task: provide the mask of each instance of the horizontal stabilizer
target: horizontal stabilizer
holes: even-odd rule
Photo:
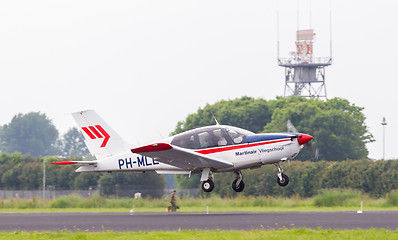
[[[62,161],[58,162],[51,163],[51,164],[58,165],[70,165],[74,164],[83,165],[92,165],[97,164],[97,161]]]

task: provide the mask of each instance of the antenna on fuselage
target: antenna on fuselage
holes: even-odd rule
[[[212,113],[212,117],[213,117],[216,123],[216,125],[220,125],[214,114],[215,113]]]

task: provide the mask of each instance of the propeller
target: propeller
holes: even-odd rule
[[[313,138],[311,137],[308,141],[306,138],[304,145],[309,149],[307,150],[311,151],[314,155],[314,160],[316,161],[318,160],[319,152],[318,148],[313,144],[309,141],[310,140]],[[300,137],[307,138],[311,136],[299,133],[290,120],[288,120],[287,123],[287,128],[288,132],[292,132],[293,133],[298,134],[298,138],[302,138]]]
[[[299,134],[299,133],[292,123],[291,122],[290,120],[287,120],[287,128],[288,132],[292,132],[298,134]]]

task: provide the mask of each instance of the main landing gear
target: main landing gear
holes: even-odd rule
[[[205,192],[209,192],[213,191],[214,187],[214,178],[212,172],[208,170],[204,169],[202,172],[202,179],[201,177],[202,185],[202,190]],[[237,171],[236,173],[235,171],[236,177],[232,184],[232,189],[236,192],[242,192],[245,186],[244,182],[243,181],[243,177],[240,171]]]
[[[245,186],[245,185],[243,181],[243,177],[240,171],[236,172],[235,171],[236,177],[237,178],[233,181],[232,185],[232,189],[236,192],[242,192]]]
[[[202,190],[206,192],[211,192],[214,188],[214,181],[210,179],[209,180],[202,182]]]
[[[213,191],[214,187],[214,179],[213,174],[210,170],[210,168],[206,168],[202,170],[202,174],[201,178],[202,184],[202,190],[206,192],[210,192]]]

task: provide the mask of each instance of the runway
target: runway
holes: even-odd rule
[[[255,229],[274,230],[289,228],[299,228],[304,227],[313,229],[319,227],[325,229],[356,229],[383,228],[391,230],[398,230],[398,211],[389,212],[381,211],[379,212],[365,212],[361,214],[354,212],[277,212],[255,213],[188,213],[137,213],[133,215],[129,213],[0,213],[0,231],[53,231],[60,230],[89,232],[108,231],[165,231],[188,230],[251,230]]]

